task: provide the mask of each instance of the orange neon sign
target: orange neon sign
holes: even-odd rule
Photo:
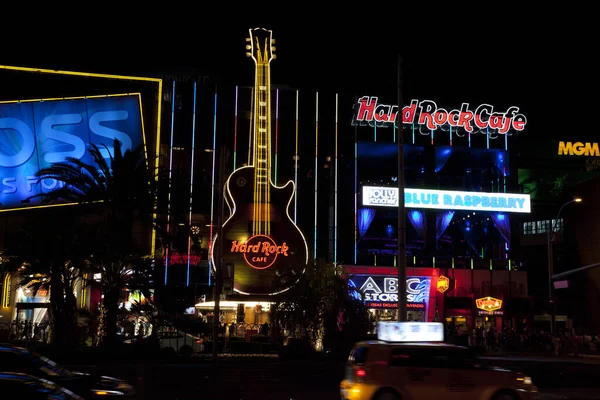
[[[231,245],[230,253],[243,253],[246,263],[251,267],[257,269],[266,269],[270,267],[280,255],[286,257],[288,256],[289,246],[284,242],[279,246],[270,236],[258,234],[251,237],[245,242],[234,240]]]
[[[489,297],[479,298],[481,299],[476,299],[476,307],[479,309],[487,311],[493,311],[501,309],[503,301],[502,300],[491,297],[487,296]]]
[[[448,290],[450,286],[450,282],[449,278],[443,275],[438,276],[437,287],[437,291],[441,293],[443,293],[447,291]]]

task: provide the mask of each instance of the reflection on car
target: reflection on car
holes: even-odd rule
[[[48,380],[21,373],[10,373],[0,372],[0,396],[4,399],[27,399],[36,400],[40,399],[71,400],[84,400],[84,398],[63,387],[59,386]]]
[[[96,376],[89,374],[70,370],[61,366],[49,359],[24,348],[7,344],[0,344],[0,370],[4,372],[19,373],[30,375],[60,385],[85,398],[95,398],[99,397],[103,398],[107,395],[120,396],[123,398],[131,398],[135,397],[135,389],[127,383],[119,379],[107,376]]]

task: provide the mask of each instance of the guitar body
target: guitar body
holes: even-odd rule
[[[269,181],[270,202],[256,204],[255,199],[255,191],[264,189],[254,187],[256,170],[252,165],[235,170],[230,176],[225,186],[226,201],[230,208],[231,214],[222,227],[223,238],[214,237],[212,256],[217,263],[222,250],[223,263],[231,263],[234,267],[234,291],[244,294],[274,294],[288,289],[295,281],[279,286],[274,285],[277,273],[293,272],[300,277],[307,263],[308,251],[304,236],[289,215],[289,207],[294,197],[294,185],[292,181],[281,187],[275,186]],[[263,221],[258,230],[256,225],[257,207],[263,210],[262,214],[268,222]]]

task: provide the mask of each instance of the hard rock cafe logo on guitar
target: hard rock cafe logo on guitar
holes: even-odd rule
[[[288,257],[289,248],[285,241],[279,246],[271,237],[264,235],[256,235],[251,237],[244,243],[234,240],[231,245],[231,253],[243,253],[245,261],[250,267],[261,270],[271,267],[279,256]]]

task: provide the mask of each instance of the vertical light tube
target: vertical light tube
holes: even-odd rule
[[[196,108],[197,88],[197,84],[198,83],[194,82],[193,87],[193,111],[192,130],[191,153],[190,182],[189,198],[188,235],[187,258],[187,270],[186,285],[189,286],[190,282],[190,271],[191,249],[191,240],[192,242],[191,233],[192,220],[193,206],[193,191],[194,175],[195,153],[195,139],[196,117]],[[210,272],[210,266],[209,269]]]
[[[489,138],[489,130],[490,129],[486,128],[486,147],[487,149],[491,148],[489,146],[490,143]]]
[[[276,102],[275,125],[275,152],[274,159],[275,163],[273,171],[274,171],[274,183],[277,184],[277,180],[278,160],[278,133],[279,111],[279,89],[276,89]]]
[[[338,230],[338,168],[338,95],[336,92],[335,103],[335,153],[334,176],[334,247],[333,258],[334,265],[337,265],[337,252]]]
[[[507,132],[504,136],[505,142],[505,150],[508,150],[508,134]]]
[[[215,168],[216,146],[217,107],[217,86],[215,85],[214,101],[213,124],[213,136],[212,159],[212,166],[211,199],[211,210],[209,248],[209,254],[211,254],[213,242],[214,214],[214,207],[215,185]],[[209,266],[208,281],[209,287],[211,282],[211,269]]]
[[[315,122],[315,157],[314,180],[314,204],[315,208],[314,213],[314,234],[313,255],[313,259],[317,259],[317,232],[318,210],[318,146],[318,118],[319,114],[318,110],[319,106],[319,96],[317,91],[316,95]]]
[[[357,260],[357,253],[358,231],[358,225],[357,192],[357,184],[358,180],[357,173],[357,165],[358,157],[357,159],[358,149],[358,143],[357,132],[358,128],[355,124],[354,133],[354,194],[354,263],[356,266]],[[355,105],[358,101],[355,97]]]
[[[238,86],[236,86],[235,89],[235,98],[234,119],[234,131],[233,164],[233,170],[237,169],[236,168],[237,152],[237,141],[238,119]]]
[[[169,161],[169,175],[167,206],[167,225],[166,229],[168,240],[170,240],[169,236],[170,232],[171,218],[171,203],[172,181],[173,152],[174,136],[174,117],[175,105],[176,83],[174,80],[172,83],[171,106],[171,117],[170,138]],[[165,269],[164,282],[166,286],[168,279],[168,273],[170,250],[170,245],[168,242],[165,249]]]
[[[298,104],[299,96],[299,92],[300,91],[296,90],[296,96],[295,119],[295,148],[294,165],[295,163],[294,172],[294,184],[295,182],[294,189],[295,193],[294,200],[294,223],[298,222],[297,221],[298,193],[297,195],[298,187],[298,136],[299,132],[298,111],[299,109]]]

